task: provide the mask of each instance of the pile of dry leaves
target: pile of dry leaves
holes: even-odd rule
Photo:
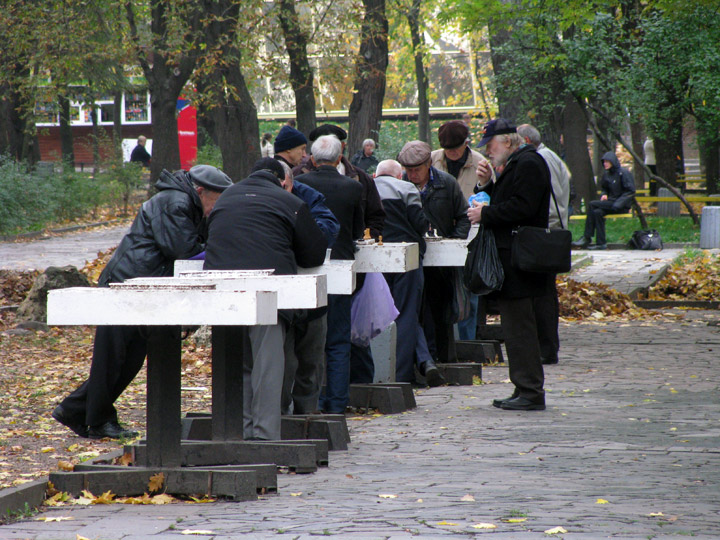
[[[708,252],[704,252],[698,257],[680,261],[669,269],[663,279],[650,289],[648,293],[648,300],[690,300],[707,301],[720,299],[720,255],[713,256]]]

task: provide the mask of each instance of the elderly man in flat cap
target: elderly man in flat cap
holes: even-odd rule
[[[431,165],[431,149],[427,143],[420,141],[412,141],[405,144],[398,155],[397,161],[405,168],[405,179],[413,183],[420,193],[424,212],[434,232],[439,236],[446,238],[467,238],[470,228],[470,223],[466,215],[468,203],[457,182],[450,174],[440,171]],[[453,324],[458,319],[453,300],[455,293],[455,270],[449,267],[424,267],[425,287],[423,306],[423,325],[430,350],[438,362],[445,363],[457,361]]]
[[[174,260],[191,258],[201,252],[204,246],[204,220],[211,212],[221,193],[232,184],[230,178],[217,168],[207,165],[197,165],[188,172],[181,170],[173,173],[163,170],[155,186],[159,192],[143,204],[128,233],[123,239],[99,278],[99,287],[137,277],[172,276]],[[52,413],[53,418],[80,436],[94,439],[109,438],[133,438],[139,434],[119,424],[114,402],[135,377],[144,363],[147,352],[147,335],[140,326],[98,326],[96,332],[89,379],[62,401]]]

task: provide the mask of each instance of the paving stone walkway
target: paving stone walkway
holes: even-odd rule
[[[417,392],[418,409],[398,415],[349,417],[352,441],[348,452],[331,452],[330,466],[310,475],[279,475],[279,492],[249,503],[177,504],[158,506],[102,506],[54,508],[26,520],[0,527],[0,539],[75,540],[79,538],[132,540],[146,538],[165,540],[195,537],[220,539],[255,538],[309,539],[325,536],[359,539],[478,537],[492,532],[492,538],[668,539],[686,537],[716,539],[720,537],[720,349],[720,311],[687,311],[684,321],[562,324],[560,365],[546,367],[547,412],[510,412],[492,408],[490,400],[511,394],[506,366],[484,367],[482,386],[432,388]],[[550,536],[545,533],[559,526],[568,532]],[[37,521],[37,517],[71,518],[51,522]]]

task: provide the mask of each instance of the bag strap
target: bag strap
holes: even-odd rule
[[[558,216],[559,222],[560,220],[561,229],[565,229],[562,219],[558,204],[554,192],[552,184],[552,180],[550,178],[550,189],[552,198],[554,202],[555,206]]]

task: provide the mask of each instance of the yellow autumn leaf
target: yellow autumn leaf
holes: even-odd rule
[[[495,524],[491,523],[479,523],[471,526],[473,527],[471,528],[480,529],[496,529],[497,527]]]
[[[467,494],[461,498],[461,501],[466,502],[475,502],[475,498],[471,495],[469,494]]]
[[[446,526],[459,526],[457,525],[459,524],[445,521],[440,521],[442,522],[438,522],[437,525]]]
[[[115,496],[112,492],[113,491],[107,491],[93,500],[93,504],[111,504]]]
[[[170,495],[166,494],[162,494],[154,496],[151,499],[151,504],[156,504],[158,505],[167,504],[171,503],[175,501],[175,498]]]
[[[78,534],[76,534],[76,540],[90,540],[89,538],[82,536]]]
[[[568,532],[567,530],[560,526],[553,528],[544,531],[544,533],[549,535],[560,534],[564,534]]]
[[[164,481],[164,473],[160,472],[150,477],[148,485],[148,491],[153,492],[159,491],[163,487]]]
[[[508,523],[521,523],[527,521],[527,518],[523,517],[524,518],[511,518],[504,520]]]
[[[51,447],[45,447],[41,448],[40,452],[43,453],[49,453],[55,451],[55,448],[50,446]]]
[[[609,504],[609,501],[601,498],[599,498],[596,500],[596,504]]]
[[[392,499],[397,498],[397,495],[389,494],[379,494],[378,496],[379,498]]]
[[[186,535],[214,535],[214,532],[210,530],[192,530],[186,529],[181,532],[181,534]]]
[[[37,521],[50,522],[58,522],[70,520],[72,520],[75,518],[71,517],[62,516],[58,516],[56,517],[44,517],[36,518]]]
[[[302,496],[302,492],[298,492],[294,493],[291,493],[291,496],[296,497],[300,496],[301,494]]]
[[[664,516],[663,512],[654,512],[647,515],[649,517],[662,517]]]
[[[74,465],[70,462],[62,460],[60,460],[57,465],[59,470],[66,471],[70,471],[70,472],[74,470]]]

